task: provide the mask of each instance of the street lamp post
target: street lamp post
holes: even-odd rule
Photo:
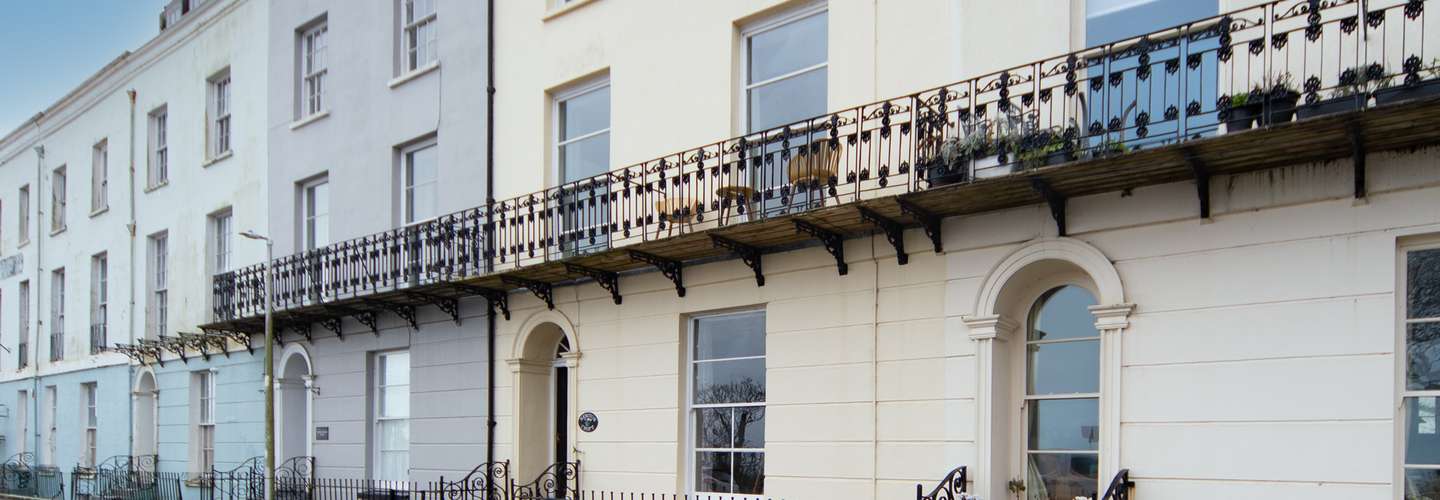
[[[272,478],[275,468],[275,439],[273,325],[272,315],[273,311],[273,241],[250,230],[239,233],[245,238],[264,241],[266,245],[266,257],[264,271],[265,310],[264,315],[264,359],[265,429],[266,450],[265,459],[266,464],[265,479],[265,500],[273,500],[275,486]]]

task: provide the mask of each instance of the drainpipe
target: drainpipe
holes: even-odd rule
[[[485,249],[487,271],[493,270],[494,248],[494,225],[489,223],[494,211],[494,170],[495,74],[495,0],[487,0],[487,93],[486,116],[486,199]],[[495,419],[496,329],[496,311],[494,307],[487,307],[487,387],[486,462],[493,464],[495,460],[495,432],[497,424]]]
[[[133,89],[126,90],[130,105],[129,122],[128,169],[128,223],[126,227],[129,237],[127,258],[129,262],[129,306],[127,310],[126,321],[133,327],[133,316],[135,309],[135,293],[136,275],[135,270],[139,269],[135,261],[136,209],[135,193],[136,179],[135,152],[136,129],[135,124],[137,91]],[[127,363],[129,376],[127,386],[132,388],[132,397],[128,398],[130,411],[127,417],[130,421],[129,432],[130,454],[135,455],[135,432],[133,384],[137,373],[136,366]],[[132,328],[126,328],[131,334],[132,341],[134,336]]]
[[[37,157],[35,183],[35,188],[31,199],[35,207],[36,216],[33,222],[35,232],[36,258],[33,283],[36,326],[31,348],[34,355],[31,359],[31,368],[33,366],[31,398],[33,419],[35,424],[32,428],[34,435],[33,439],[35,448],[34,454],[35,460],[39,462],[40,438],[40,412],[38,391],[40,375],[39,364],[40,356],[39,341],[43,333],[43,290],[41,278],[43,271],[43,244],[44,240],[42,227],[44,226],[42,191],[45,150],[43,145],[33,147]],[[34,122],[38,137],[40,128],[38,119]]]

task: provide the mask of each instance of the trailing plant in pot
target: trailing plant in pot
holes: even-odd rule
[[[1440,58],[1432,59],[1428,67],[1423,67],[1419,56],[1412,55],[1405,60],[1403,67],[1404,79],[1399,85],[1392,85],[1392,79],[1385,79],[1378,89],[1374,91],[1376,105],[1380,106],[1417,99],[1440,96]]]
[[[1258,86],[1249,91],[1236,94],[1228,97],[1222,96],[1219,101],[1219,105],[1221,118],[1225,121],[1228,132],[1232,132],[1251,129],[1263,110],[1264,91]]]
[[[1026,134],[1020,139],[1019,150],[1019,159],[1023,168],[1035,168],[1064,163],[1076,159],[1075,151],[1076,147],[1076,129],[1073,125],[1068,127],[1047,129]]]
[[[1358,110],[1365,105],[1371,94],[1384,80],[1384,67],[1378,63],[1356,66],[1343,70],[1338,79],[1338,85],[1331,93],[1330,97],[1325,99],[1315,99],[1316,93],[1312,91],[1305,104],[1298,107],[1297,114],[1300,119],[1304,119]],[[1307,84],[1307,91],[1312,87],[1318,87],[1318,79],[1313,77]]]

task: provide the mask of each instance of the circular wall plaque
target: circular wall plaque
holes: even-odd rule
[[[593,412],[584,412],[579,416],[578,421],[580,429],[585,432],[593,432],[598,426],[598,418]]]

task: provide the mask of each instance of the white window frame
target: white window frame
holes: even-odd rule
[[[96,214],[108,210],[108,139],[102,139],[92,147],[92,182],[91,213]]]
[[[216,406],[215,402],[216,392],[216,372],[211,369],[192,372],[191,381],[194,385],[193,398],[194,408],[192,429],[193,441],[193,463],[195,472],[207,474],[215,467],[215,424]]]
[[[233,152],[232,99],[232,81],[230,68],[227,68],[208,80],[209,91],[207,97],[209,102],[207,106],[209,119],[207,128],[208,132],[210,160],[215,160]]]
[[[756,408],[767,408],[768,400],[768,375],[767,379],[767,402],[751,403],[694,404],[695,389],[694,384],[697,363],[749,360],[756,359],[766,360],[766,370],[768,370],[768,344],[765,355],[712,359],[697,361],[695,357],[696,338],[698,321],[702,319],[733,315],[761,313],[763,321],[768,321],[768,311],[762,308],[757,308],[692,315],[687,318],[686,359],[684,374],[685,380],[684,402],[685,406],[685,431],[682,446],[685,451],[685,490],[698,497],[715,497],[753,499],[766,498],[766,493],[752,494],[702,492],[697,490],[697,478],[696,474],[697,454],[703,452],[732,453],[757,453],[767,455],[767,448],[699,448],[695,440],[697,410],[709,408],[735,408],[739,407]],[[769,333],[767,325],[764,334],[767,345]],[[732,457],[731,467],[733,472],[734,462]]]
[[[383,467],[383,453],[389,450],[383,449],[383,423],[402,420],[413,423],[412,415],[408,412],[406,417],[384,417],[385,389],[396,386],[384,385],[384,379],[387,357],[403,354],[410,356],[410,351],[403,349],[375,352],[373,358],[374,367],[371,374],[371,385],[374,396],[371,402],[372,408],[371,428],[374,438],[370,447],[370,456],[374,466],[371,472],[373,478],[394,482],[394,478],[380,478]],[[406,398],[411,398],[413,381],[410,377],[413,375],[413,356],[407,362],[407,368],[411,371],[407,375]],[[405,453],[409,456],[412,450],[411,442],[407,441]],[[407,468],[405,480],[408,480],[409,471]]]
[[[318,177],[300,184],[300,201],[301,245],[304,250],[311,250],[329,245],[329,212],[328,175],[322,175]],[[321,185],[327,186],[326,202],[323,207],[315,199],[314,190]],[[322,224],[326,225],[326,241],[317,241],[318,228]]]
[[[51,174],[52,212],[52,225],[51,230],[52,234],[62,232],[67,228],[66,212],[68,189],[66,164],[53,169]]]
[[[762,131],[752,128],[750,116],[750,93],[753,89],[789,79],[823,69],[828,72],[830,40],[825,40],[827,55],[825,62],[817,64],[758,82],[750,82],[750,49],[751,39],[758,35],[775,30],[815,15],[828,14],[828,3],[816,2],[747,26],[741,30],[741,71],[739,103],[740,111],[740,133],[747,134]],[[826,112],[829,108],[829,92],[826,88]]]
[[[1066,280],[1035,288],[1040,292],[1030,298],[1024,311],[1023,322],[1015,333],[1022,338],[1017,343],[1013,361],[1015,379],[1020,382],[1014,385],[1012,391],[1020,405],[1012,432],[1018,445],[1016,451],[1018,474],[1028,483],[1028,457],[1032,454],[1092,454],[1096,457],[1097,469],[1097,491],[1101,496],[1109,478],[1103,477],[1104,471],[1099,465],[1102,458],[1107,452],[1112,453],[1118,451],[1105,449],[1103,439],[1097,439],[1096,450],[1053,450],[1033,451],[1029,449],[1030,412],[1034,409],[1036,401],[1055,400],[1083,400],[1092,399],[1097,401],[1097,432],[1106,432],[1103,410],[1103,360],[1097,360],[1097,392],[1030,395],[1028,390],[1029,374],[1028,347],[1032,345],[1048,345],[1094,341],[1103,358],[1105,340],[1101,331],[1097,327],[1096,336],[1088,337],[1033,341],[1029,339],[1030,331],[1033,326],[1033,316],[1042,298],[1051,291],[1071,286],[1083,289],[1098,302],[1100,296],[1092,286],[1078,281]]]
[[[32,402],[29,391],[21,389],[17,391],[16,404],[16,409],[17,443],[16,450],[26,450],[30,449],[28,446],[30,434],[30,422],[29,415]]]
[[[168,293],[168,232],[163,231],[151,235],[148,239],[150,268],[147,276],[149,283],[149,299],[150,324],[147,330],[147,338],[157,338],[164,335],[169,324]]]
[[[92,256],[91,262],[92,277],[91,284],[92,288],[91,297],[92,301],[91,308],[91,354],[96,354],[93,341],[94,331],[97,327],[101,330],[103,339],[101,343],[102,349],[108,339],[108,253],[102,252]]]
[[[19,187],[18,192],[19,200],[17,214],[18,246],[23,246],[29,242],[30,238],[30,217],[31,193],[29,183]]]
[[[212,275],[230,271],[233,267],[233,224],[234,214],[232,209],[228,207],[211,215],[212,253],[210,257],[212,268]]]
[[[612,87],[608,76],[588,81],[554,93],[552,100],[553,127],[550,141],[553,146],[551,152],[552,160],[551,170],[555,180],[555,185],[562,185],[567,182],[563,165],[563,148],[567,145],[603,135],[611,142],[614,115],[613,92],[610,103],[610,119],[604,128],[574,137],[562,139],[565,110],[565,103],[574,99]],[[607,157],[607,171],[614,167],[613,160]]]
[[[1407,388],[1408,368],[1408,338],[1407,327],[1412,324],[1433,323],[1440,322],[1440,317],[1416,318],[1411,320],[1408,313],[1408,288],[1410,280],[1408,265],[1409,254],[1413,252],[1440,249],[1440,241],[1432,239],[1428,241],[1402,246],[1397,262],[1399,281],[1396,288],[1396,317],[1398,321],[1397,355],[1396,357],[1398,410],[1395,421],[1396,437],[1398,444],[1395,448],[1396,492],[1397,497],[1403,496],[1405,489],[1405,478],[1407,469],[1430,470],[1440,470],[1440,465],[1413,465],[1405,463],[1407,442],[1408,410],[1413,401],[1423,397],[1433,397],[1440,398],[1440,390],[1412,390]],[[1440,404],[1437,404],[1437,417],[1440,417]]]
[[[403,148],[400,153],[401,168],[400,175],[401,221],[404,226],[419,224],[439,217],[438,191],[439,185],[438,181],[440,169],[438,143],[435,139],[431,139]],[[412,184],[413,172],[412,154],[430,148],[434,148],[436,159],[435,178],[425,182]],[[434,195],[430,202],[433,206],[431,210],[434,214],[429,217],[422,219],[415,218],[413,190],[426,185],[432,186]]]
[[[148,116],[150,137],[149,141],[147,183],[147,189],[153,189],[168,184],[169,159],[168,150],[168,106],[161,106],[151,111]]]
[[[30,322],[31,310],[31,289],[29,280],[21,280],[18,285],[19,294],[18,335],[17,358],[22,362],[17,362],[17,369],[25,369],[32,361],[30,357],[30,346],[35,345],[30,336],[31,328]]]
[[[328,74],[328,20],[323,19],[314,25],[303,29],[299,35],[300,48],[299,75],[300,79],[298,87],[301,94],[300,119],[315,116],[326,111],[325,84]]]
[[[400,75],[405,75],[426,70],[430,66],[438,63],[438,0],[398,0],[398,11]],[[424,60],[420,60],[418,48],[410,42],[412,32],[418,42],[421,29],[428,26],[433,38],[425,41],[428,51]],[[415,18],[411,17],[414,4],[418,1],[427,2],[434,8],[431,12]]]
[[[97,393],[97,382],[81,383],[82,401],[81,416],[84,432],[84,437],[82,442],[81,459],[82,466],[93,468],[97,463],[98,424]]]
[[[45,387],[48,410],[45,415],[46,419],[44,429],[46,433],[44,437],[45,452],[42,465],[58,466],[57,460],[57,438],[59,431],[58,403],[59,395],[57,386],[52,385]]]
[[[55,268],[51,273],[51,286],[52,298],[51,303],[50,346],[51,350],[50,361],[54,362],[65,359],[65,297],[66,293],[65,286],[65,268]]]

